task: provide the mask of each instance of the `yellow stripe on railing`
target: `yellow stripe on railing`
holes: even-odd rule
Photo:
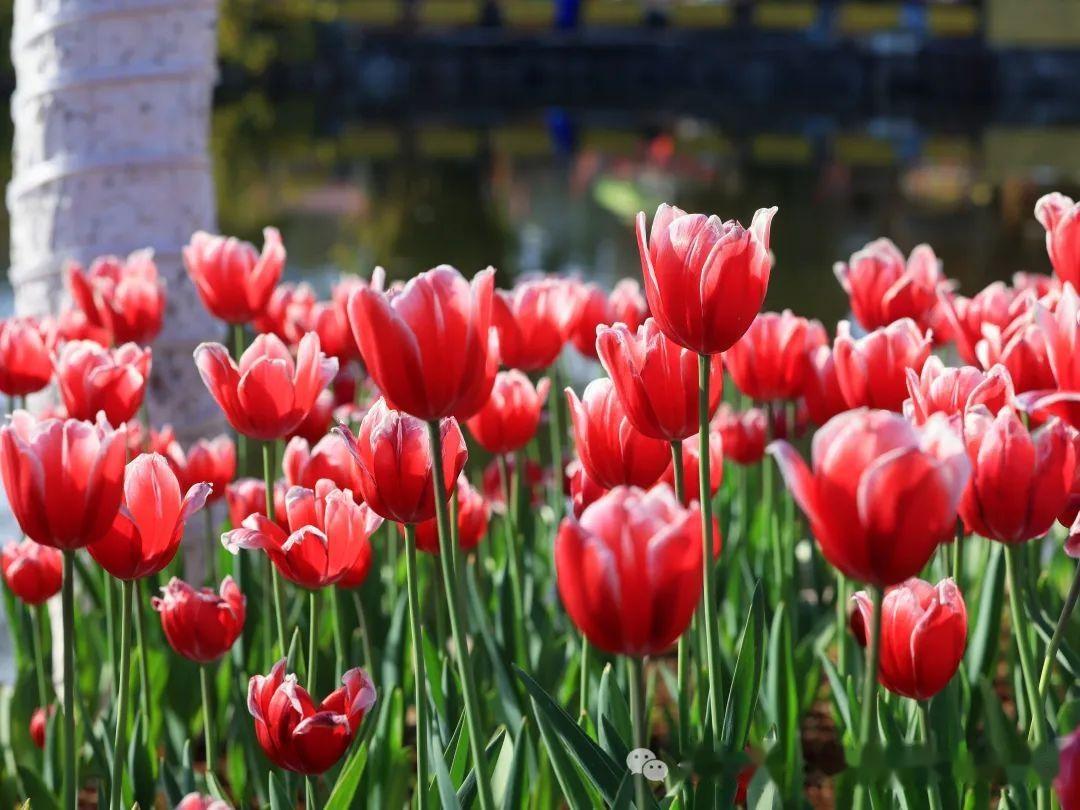
[[[510,27],[537,28],[550,28],[554,20],[554,3],[550,0],[507,0],[502,5],[504,21]]]
[[[732,9],[726,5],[709,4],[709,5],[694,3],[695,4],[676,5],[668,9],[670,22],[673,27],[698,28],[727,27],[732,23]]]
[[[552,146],[548,131],[540,125],[527,126],[505,127],[494,130],[491,135],[493,148],[497,151],[510,156],[525,157],[537,157],[550,155],[552,151]]]
[[[929,9],[929,29],[933,35],[941,37],[962,37],[973,36],[978,32],[979,24],[979,15],[976,9],[970,6],[934,6]]]
[[[421,131],[418,138],[418,149],[420,153],[429,157],[444,158],[463,158],[472,157],[478,153],[480,142],[480,134],[475,130],[460,128],[434,128]]]
[[[855,2],[841,6],[838,17],[838,27],[842,32],[852,34],[864,34],[893,29],[899,27],[901,16],[901,9],[899,5],[893,4],[879,4]]]
[[[775,134],[762,134],[754,137],[751,143],[751,152],[755,161],[764,163],[793,164],[803,164],[811,162],[813,155],[813,145],[809,139],[797,135]]]
[[[838,135],[834,142],[834,154],[842,164],[854,166],[890,166],[895,162],[896,156],[892,144],[887,141],[880,139],[858,134],[851,135]]]
[[[767,29],[788,30],[801,30],[811,27],[817,18],[818,12],[817,4],[812,2],[784,2],[784,0],[764,0],[753,7],[753,18],[756,26]]]
[[[584,5],[582,18],[585,25],[614,26],[632,27],[642,24],[644,15],[642,6],[635,2],[627,2],[623,0],[594,0],[590,2],[586,1]]]
[[[382,26],[389,26],[394,25],[401,21],[404,6],[400,0],[354,0],[343,5],[341,12],[343,17],[347,21],[363,25]]]
[[[466,26],[479,24],[479,3],[475,0],[421,0],[418,16],[419,24],[427,26]]]

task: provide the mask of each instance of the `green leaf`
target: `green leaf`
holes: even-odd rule
[[[975,624],[969,639],[965,659],[965,663],[970,682],[974,683],[981,677],[990,677],[998,647],[998,643],[1001,630],[1004,599],[1004,545],[991,542],[989,559],[981,578],[983,583],[979,593]]]
[[[435,779],[438,789],[440,807],[450,810],[460,810],[461,804],[449,773],[442,751],[436,745],[431,752],[430,758],[435,770]]]
[[[274,772],[270,772],[268,780],[269,784],[270,804],[271,810],[295,810],[294,806],[295,804]]]
[[[514,746],[513,758],[507,775],[502,805],[503,810],[516,810],[525,805],[524,783],[528,759],[526,753],[529,743],[529,738],[526,732],[527,719],[523,719],[522,725],[514,736],[516,742]]]
[[[770,753],[769,759],[779,767],[780,773],[772,772],[786,800],[795,803],[799,794],[802,771],[802,755],[798,713],[799,705],[797,680],[793,656],[793,646],[789,607],[782,602],[777,605],[769,637],[766,688],[769,717],[776,728],[777,746]]]
[[[17,772],[22,783],[24,791],[31,807],[35,810],[59,810],[59,806],[54,798],[54,793],[46,785],[37,771],[28,766],[20,765]]]
[[[134,798],[137,803],[144,807],[153,807],[155,791],[155,780],[152,764],[147,747],[142,741],[142,727],[146,721],[141,711],[137,711],[135,722],[132,728],[127,757],[128,775],[131,782]]]
[[[597,724],[600,744],[612,757],[617,762],[625,761],[628,742],[633,739],[629,708],[617,682],[612,664],[608,663],[604,668],[601,678],[597,704]]]
[[[724,717],[721,744],[726,751],[741,751],[746,744],[760,691],[765,657],[765,628],[764,597],[759,583],[756,583],[752,597],[750,608],[743,628],[734,672],[728,694]]]
[[[531,703],[539,732],[557,781],[571,810],[591,810],[593,804],[579,775],[551,724],[533,698]]]

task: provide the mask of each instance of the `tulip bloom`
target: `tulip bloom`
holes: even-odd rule
[[[489,334],[491,324],[494,271],[491,267],[477,274],[470,285],[454,268],[444,265],[415,276],[399,291],[384,292],[365,286],[352,291],[347,308],[350,324],[368,372],[391,406],[426,421],[453,415],[461,419],[470,417],[486,402],[499,361]]]
[[[1069,391],[1080,391],[1080,325],[1080,298],[1071,283],[1067,283],[1052,311],[1039,304],[1035,305],[1034,316],[1037,326],[1045,334],[1047,358],[1058,388]]]
[[[816,425],[822,425],[834,416],[848,409],[847,404],[839,385],[831,348],[827,346],[820,346],[809,354],[806,378],[803,387],[803,397],[806,404],[809,419]]]
[[[903,255],[892,241],[884,237],[869,243],[851,257],[848,263],[837,262],[833,270],[849,299],[854,317],[864,329],[870,331],[905,318],[914,320],[924,331],[931,326],[931,313],[937,305],[937,290],[946,282],[939,261],[930,246],[923,244],[916,247],[906,262]]]
[[[68,265],[68,277],[73,300],[85,315],[90,325],[105,330],[116,344],[131,342],[145,345],[151,343],[161,331],[166,301],[164,283],[160,280],[151,248],[132,252],[125,260],[115,256],[106,256],[96,259],[87,271],[78,263]]]
[[[41,390],[50,383],[53,373],[53,365],[47,343],[47,329],[30,318],[12,318],[0,322],[0,392],[10,396],[24,396]]]
[[[368,674],[359,668],[348,670],[342,677],[343,685],[316,706],[308,692],[297,683],[296,675],[285,673],[287,659],[283,658],[275,664],[268,676],[256,675],[250,679],[247,702],[249,713],[253,716],[257,739],[267,757],[278,767],[309,776],[323,773],[334,765],[348,749],[364,717],[377,700],[376,690]]]
[[[243,630],[246,614],[246,599],[232,578],[227,576],[221,584],[218,594],[209,588],[197,589],[173,576],[162,590],[162,596],[151,599],[152,608],[160,614],[163,630],[167,641],[175,652],[199,664],[207,664],[219,659],[230,649]]]
[[[669,442],[681,441],[699,430],[698,358],[696,354],[665,337],[654,319],[650,318],[634,333],[624,324],[599,328],[596,340],[598,357],[611,379],[618,399],[631,425],[640,433],[650,438]],[[722,396],[723,379],[721,356],[713,356],[710,361],[709,417],[715,412]]]
[[[967,632],[967,612],[963,596],[952,579],[942,580],[936,587],[918,578],[911,578],[888,590],[885,594],[882,611],[879,683],[893,693],[916,700],[928,700],[946,687],[957,670],[965,652]],[[869,593],[860,590],[852,599],[855,606],[850,622],[852,631],[860,645],[865,647],[868,641],[869,629],[873,624],[873,606]]]
[[[535,387],[523,373],[515,369],[497,373],[488,402],[466,422],[469,431],[480,445],[489,452],[496,455],[510,453],[522,448],[533,438],[540,423],[541,413],[550,388],[550,379],[542,378]]]
[[[996,329],[999,333],[1004,331],[1029,308],[1031,295],[1010,287],[1002,281],[992,283],[971,298],[939,291],[939,308],[951,339],[955,341],[959,353],[964,362],[974,365],[980,362],[975,348],[984,335],[985,327]]]
[[[930,356],[919,374],[907,369],[907,385],[910,398],[904,402],[903,411],[906,417],[917,424],[924,424],[932,413],[943,413],[947,416],[962,414],[976,405],[985,405],[992,414],[1012,405],[1015,397],[1010,376],[1004,366],[994,365],[988,373],[970,366],[958,368],[946,367],[938,356]]]
[[[547,368],[558,358],[574,324],[579,308],[577,292],[571,282],[561,278],[545,277],[522,281],[510,292],[499,290],[495,292],[492,310],[492,322],[498,334],[500,356],[504,366],[525,371],[534,371]]]
[[[0,552],[0,568],[5,582],[14,595],[28,605],[37,605],[43,603],[60,591],[62,583],[63,554],[56,549],[35,542],[29,539],[25,539],[20,542],[7,543]]]
[[[215,236],[201,231],[196,232],[183,250],[184,264],[205,307],[213,316],[230,324],[242,324],[250,322],[263,313],[281,276],[286,258],[286,252],[277,228],[268,227],[263,230],[264,243],[261,256],[251,244],[232,237]]]
[[[683,505],[688,506],[693,502],[699,500],[700,494],[699,459],[699,437],[695,435],[682,440],[683,496]],[[714,495],[719,491],[723,478],[723,440],[719,434],[711,432],[709,436],[710,495]],[[674,492],[674,463],[667,468],[660,481],[671,485]],[[720,536],[714,532],[714,536]]]
[[[660,477],[671,461],[670,449],[667,442],[647,436],[634,427],[620,401],[613,383],[607,379],[597,379],[589,383],[580,400],[571,388],[566,389],[578,456],[591,478],[600,486],[610,488],[620,485],[627,485],[645,488],[652,486]]]
[[[848,321],[840,321],[833,349],[838,383],[849,408],[868,407],[900,412],[907,395],[906,368],[918,373],[929,356],[931,347],[930,338],[918,328],[913,320],[906,318],[878,329],[858,339],[852,338]]]
[[[723,355],[724,363],[737,387],[747,396],[760,401],[795,399],[802,395],[809,369],[809,357],[817,348],[827,345],[827,336],[820,322],[796,316],[788,309],[781,313],[763,313],[756,318],[744,336]]]
[[[1055,388],[1056,384],[1049,359],[1046,334],[1026,316],[1021,316],[1003,332],[990,325],[984,327],[984,337],[976,344],[975,351],[978,363],[985,369],[998,364],[1004,366],[1013,382],[1014,390],[1018,394]]]
[[[609,491],[594,482],[586,471],[584,466],[576,457],[567,465],[567,473],[569,481],[567,488],[571,503],[571,509],[574,516],[580,519],[586,508]]]
[[[338,361],[321,353],[318,336],[308,332],[300,342],[295,362],[287,347],[274,335],[259,335],[242,355],[238,366],[224,346],[214,343],[202,343],[195,349],[194,356],[201,378],[230,423],[237,431],[251,438],[267,441],[285,437],[302,422],[314,405],[317,397],[337,374]]]
[[[487,531],[491,509],[484,496],[473,487],[464,475],[460,475],[457,480],[458,512],[458,546],[464,552],[471,550],[477,546]],[[418,550],[433,554],[439,554],[439,543],[437,521],[433,519],[416,524],[415,530],[416,545]]]
[[[320,392],[306,416],[288,435],[289,439],[301,437],[314,444],[326,436],[334,421],[335,399],[335,393],[328,388]]]
[[[748,329],[762,306],[770,276],[772,261],[769,251],[771,223],[777,207],[756,210],[750,229],[746,229],[735,220],[722,221],[717,217],[688,213],[663,203],[657,210],[650,233],[646,237],[646,215],[638,213],[636,228],[646,296],[650,311],[662,331],[672,340],[696,353],[709,355],[724,352],[737,342]]]
[[[285,480],[289,487],[300,486],[312,489],[320,479],[329,479],[340,489],[349,489],[355,494],[360,494],[360,476],[357,466],[345,444],[339,436],[331,433],[323,437],[312,447],[308,440],[298,436],[290,440],[284,451],[282,463]]]
[[[1008,543],[1024,542],[1044,535],[1064,510],[1071,490],[1076,459],[1069,428],[1057,419],[1031,434],[1013,409],[1004,409],[994,417],[982,406],[968,412],[964,420],[964,438],[973,473],[958,509],[968,531],[990,539]]]
[[[49,716],[55,713],[55,706],[51,705],[47,707],[42,706],[35,709],[31,716],[29,724],[29,733],[32,741],[37,748],[43,750],[45,746],[48,720]]]
[[[609,653],[641,657],[663,652],[687,629],[702,593],[701,517],[696,505],[688,510],[679,504],[669,487],[662,486],[646,492],[636,488],[617,487],[586,508],[579,520],[567,516],[559,527],[554,550],[558,591],[570,618],[592,644]]]
[[[211,485],[204,482],[196,483],[183,494],[175,474],[164,457],[157,453],[140,455],[127,464],[124,480],[124,502],[117,514],[109,531],[100,539],[88,547],[89,554],[111,575],[123,581],[141,579],[163,570],[172,560],[179,546],[187,520],[204,505],[211,490]]]
[[[291,487],[286,494],[286,511],[289,533],[263,515],[255,514],[248,516],[240,526],[224,534],[221,541],[233,555],[241,549],[260,549],[265,551],[281,574],[291,582],[312,591],[338,582],[355,562],[362,545],[383,521],[365,504],[357,504],[350,491],[337,489],[331,481],[325,479],[318,482],[314,490],[302,487]]]
[[[176,806],[175,810],[230,810],[230,806],[226,802],[209,796],[204,796],[193,792],[184,796],[180,803]]]
[[[226,497],[230,522],[233,528],[239,527],[248,516],[255,514],[266,516],[266,487],[264,479],[248,478],[241,478],[228,485],[226,489]],[[279,479],[274,486],[274,510],[275,522],[283,528],[288,529],[285,504],[287,485]]]
[[[1046,248],[1055,273],[1062,282],[1070,282],[1075,286],[1080,286],[1080,225],[1077,217],[1080,207],[1070,198],[1057,192],[1042,196],[1037,202],[1035,208],[1035,216],[1046,231]]]
[[[257,332],[273,334],[288,344],[296,344],[302,336],[304,331],[299,325],[307,322],[308,314],[315,305],[317,300],[313,289],[306,283],[295,284],[283,283],[275,287],[264,310],[254,319],[253,326]]]
[[[199,439],[190,446],[185,454],[174,452],[165,454],[173,465],[182,487],[188,488],[199,482],[208,482],[212,488],[207,498],[207,502],[215,502],[226,496],[227,488],[235,477],[237,464],[235,444],[229,436],[220,435],[213,439]]]
[[[35,542],[62,550],[74,550],[92,543],[108,531],[121,504],[123,495],[126,434],[124,428],[113,430],[104,420],[94,424],[73,419],[50,419],[39,421],[25,411],[19,410],[12,415],[8,424],[0,428],[0,472],[9,503],[22,531]]]
[[[348,567],[339,580],[335,583],[335,587],[345,589],[352,589],[360,587],[366,579],[372,567],[372,546],[369,538],[360,543],[359,552],[355,561]]]
[[[342,366],[353,360],[360,359],[359,349],[350,327],[345,302],[330,301],[326,302],[320,301],[312,305],[303,315],[299,322],[303,331],[313,331],[319,336],[321,345],[328,356],[335,357]]]
[[[400,523],[420,523],[434,517],[436,507],[430,442],[427,427],[420,419],[388,407],[381,397],[363,418],[356,438],[342,426],[335,429],[344,439],[347,447],[359,468],[360,494],[374,512],[386,519]],[[452,488],[468,457],[465,441],[456,420],[443,419],[439,425],[442,441],[442,467],[447,489],[440,496],[449,501]]]
[[[1078,810],[1080,806],[1080,727],[1058,741],[1059,755],[1059,766],[1057,775],[1053,782],[1053,787],[1058,799],[1062,810]]]
[[[123,424],[135,416],[142,404],[151,366],[151,350],[142,348],[131,342],[112,350],[106,349],[91,341],[73,341],[63,344],[54,361],[57,382],[62,401],[69,416],[76,419],[93,420],[101,410],[111,424]]]
[[[952,432],[945,416],[933,416],[921,430],[900,416],[886,411],[858,409],[834,417],[813,436],[812,468],[784,441],[773,442],[768,449],[776,459],[795,500],[806,515],[826,559],[848,577],[880,587],[897,584],[920,572],[938,545],[951,537],[956,525],[957,506],[971,470],[961,440]]]
[[[596,284],[586,284],[582,289],[578,316],[570,336],[571,342],[583,356],[598,360],[596,345],[597,327],[622,323],[634,334],[648,316],[648,306],[636,279],[621,279],[608,297]]]
[[[756,464],[763,458],[767,441],[768,419],[764,411],[758,408],[751,408],[741,413],[736,411],[728,404],[723,403],[712,422],[712,428],[721,438],[723,456],[745,466]]]

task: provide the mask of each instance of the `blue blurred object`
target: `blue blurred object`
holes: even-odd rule
[[[556,30],[569,30],[577,28],[580,18],[581,0],[556,0],[555,19],[554,21]]]
[[[573,154],[576,148],[577,140],[576,127],[574,122],[563,108],[551,108],[545,115],[550,139],[557,155],[568,156]]]

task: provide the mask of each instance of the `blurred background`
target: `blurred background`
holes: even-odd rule
[[[1080,156],[1080,3],[1052,0],[927,3],[766,0],[758,2],[674,2],[623,0],[223,0],[219,30],[220,79],[215,98],[212,145],[220,230],[259,242],[262,225],[278,224],[289,248],[288,277],[310,279],[323,290],[340,270],[368,273],[376,263],[398,278],[446,261],[468,273],[492,263],[506,285],[514,275],[534,270],[577,272],[607,283],[639,272],[632,216],[663,201],[748,222],[757,206],[779,205],[772,241],[778,262],[768,304],[835,321],[847,306],[830,268],[874,237],[888,234],[906,252],[921,241],[931,244],[966,293],[1019,270],[1048,270],[1042,230],[1031,215],[1034,202],[1045,190],[1078,191]],[[0,221],[0,255],[7,255],[8,223]],[[0,154],[0,179],[9,180],[10,156]],[[15,85],[9,63],[0,80]]]

